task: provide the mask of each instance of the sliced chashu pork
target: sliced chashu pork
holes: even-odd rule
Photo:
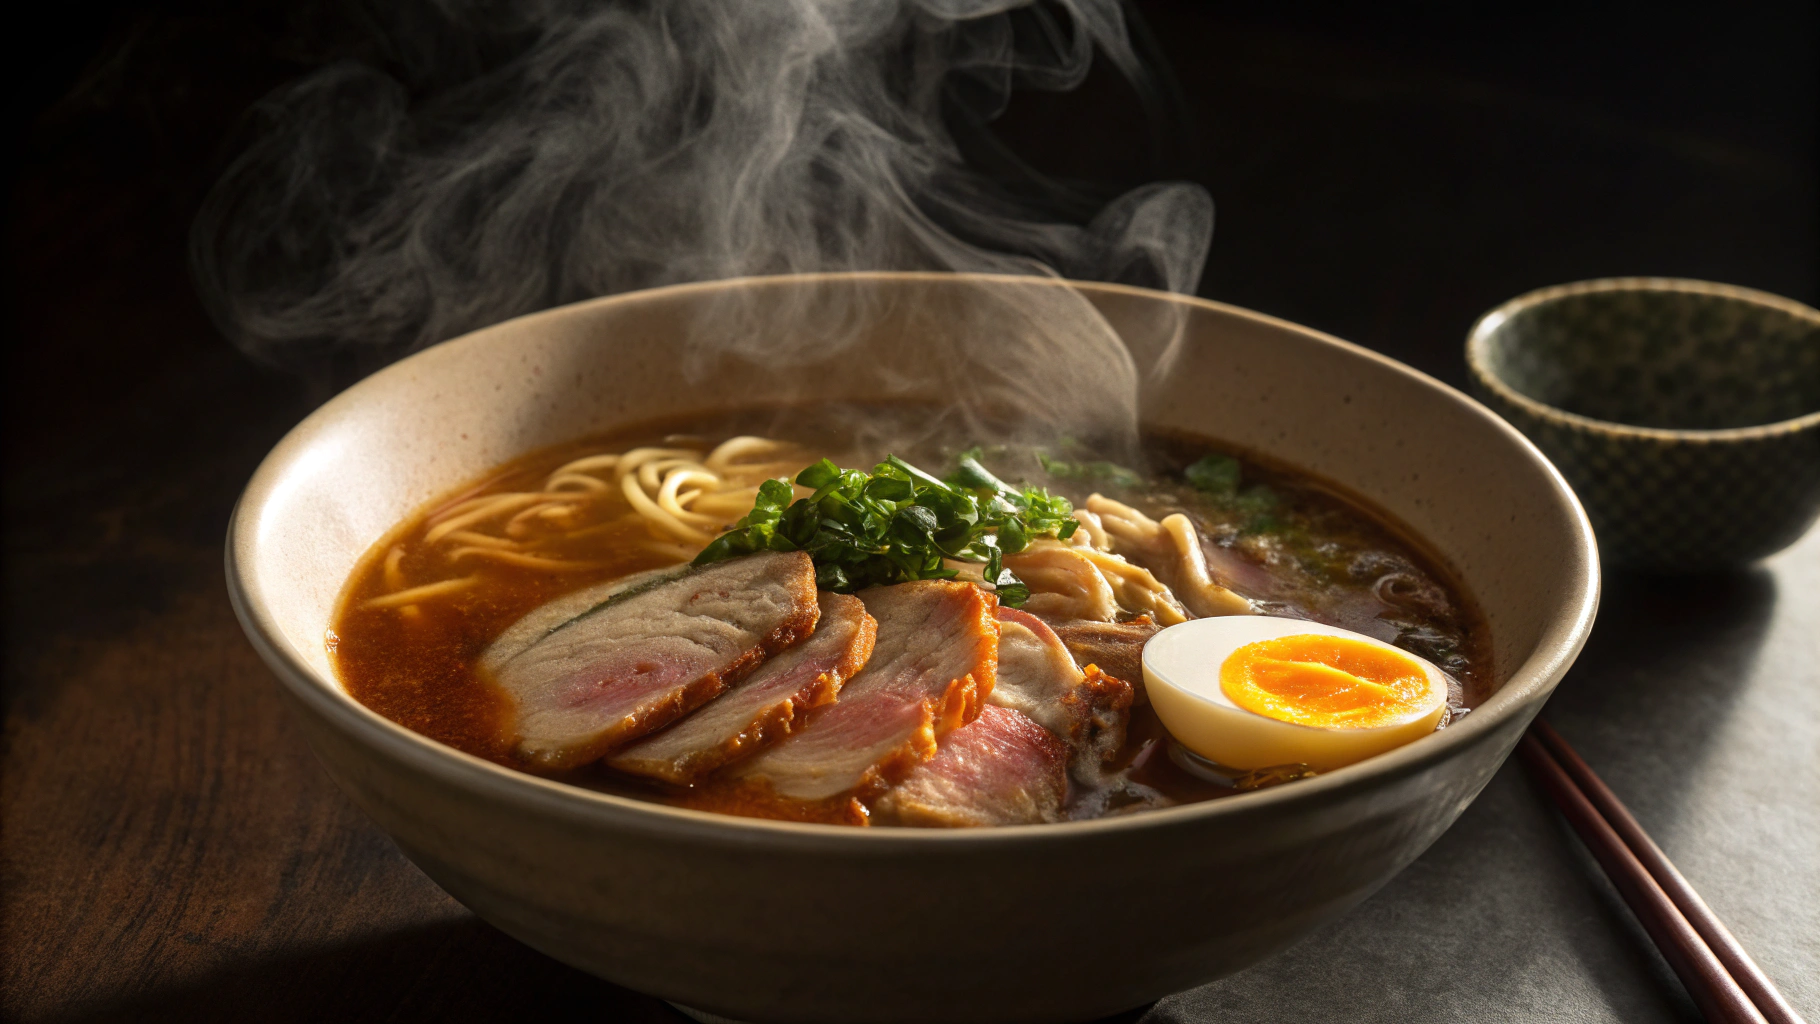
[[[1147,703],[1143,685],[1141,658],[1144,645],[1162,628],[1147,618],[1124,623],[1088,621],[1051,622],[1052,629],[1079,665],[1096,665],[1114,677],[1125,680],[1133,686],[1135,704]]]
[[[538,609],[507,630],[482,656],[480,667],[508,697],[515,713],[516,753],[533,767],[554,771],[590,763],[620,745],[666,725],[721,693],[727,686],[814,628],[818,614],[813,566],[808,554],[767,552],[696,568],[657,573],[564,598]]]
[[[612,755],[606,763],[613,768],[678,784],[690,783],[717,769],[750,756],[801,726],[809,709],[834,701],[844,682],[861,669],[873,651],[877,625],[858,597],[825,592],[819,595],[820,616],[812,636],[769,659],[744,680],[683,720]]]
[[[1097,778],[1100,766],[1115,755],[1124,740],[1134,687],[1090,664],[1083,672],[1055,632],[1043,620],[1020,610],[1002,607],[997,610],[1001,628],[997,682],[989,700],[995,705],[1015,710],[1055,734],[1072,752],[1071,764],[1077,776],[1087,780]]]
[[[1069,770],[1084,781],[1094,781],[1123,742],[1133,688],[1091,666],[1081,671],[1057,635],[1041,619],[1020,610],[998,607],[1000,634],[996,682],[978,719],[941,737],[936,756],[915,766],[903,780],[872,802],[874,817],[880,823],[932,827],[1028,824],[1058,820],[1067,797]]]
[[[861,591],[860,597],[877,623],[876,643],[870,661],[842,689],[837,702],[814,711],[801,729],[734,768],[728,785],[702,797],[704,804],[734,811],[761,803],[766,814],[835,820],[865,819],[859,802],[934,754],[938,737],[975,718],[994,685],[998,642],[995,597],[970,584],[945,581],[919,581]]]
[[[877,799],[872,810],[880,823],[914,826],[947,827],[1030,824],[1057,820],[1066,797],[1069,749],[1055,734],[1015,710],[987,705],[975,720],[942,736],[936,756],[915,766],[904,780]]]

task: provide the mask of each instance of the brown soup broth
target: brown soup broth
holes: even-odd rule
[[[861,418],[845,407],[830,415],[827,410],[759,410],[671,419],[530,453],[412,516],[374,546],[358,565],[342,595],[328,639],[332,665],[350,695],[384,717],[456,749],[517,769],[504,698],[482,679],[474,666],[487,647],[515,620],[566,592],[676,562],[676,557],[640,546],[652,535],[630,515],[612,516],[551,552],[585,565],[564,570],[491,563],[451,566],[446,550],[422,543],[426,520],[476,496],[538,490],[550,471],[584,455],[672,443],[680,435],[712,442],[743,433],[761,433],[800,444],[845,466],[868,467],[890,449],[937,473],[947,470],[959,445],[896,429],[907,421],[926,422],[912,410],[869,407]],[[1187,435],[1152,433],[1143,439],[1143,472],[1088,458],[1078,445],[1063,444],[1042,464],[1029,450],[987,449],[981,461],[1007,479],[1046,487],[1079,503],[1096,490],[1159,518],[1178,511],[1189,515],[1207,542],[1210,571],[1275,614],[1309,618],[1379,638],[1433,661],[1461,684],[1450,703],[1458,710],[1477,706],[1494,688],[1487,629],[1467,594],[1406,530],[1356,497],[1291,470]],[[1166,734],[1148,705],[1139,705],[1106,789],[1071,794],[1071,815],[1085,817],[1214,798],[1237,791],[1189,773],[1168,756]],[[666,803],[686,803],[687,793],[595,766],[562,776],[575,785]],[[472,586],[406,607],[367,607],[369,599],[454,577],[472,577]],[[842,424],[866,422],[864,432]]]

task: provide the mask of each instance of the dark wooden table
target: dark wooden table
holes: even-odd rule
[[[5,748],[0,807],[3,1016],[19,1020],[494,1020],[534,1015],[678,1022],[667,1006],[555,964],[481,923],[413,868],[320,772],[231,616],[221,580],[221,540],[236,493],[270,444],[345,379],[284,376],[252,366],[219,339],[192,297],[183,266],[183,230],[237,112],[262,91],[318,57],[282,45],[288,22],[173,4],[89,37],[74,28],[34,93],[49,103],[99,53],[74,95],[38,112],[11,186],[7,247]],[[1424,9],[1364,18],[1313,3],[1269,15],[1161,2],[1145,7],[1203,120],[1180,172],[1206,182],[1222,207],[1204,293],[1314,324],[1460,381],[1458,346],[1474,314],[1527,287],[1607,273],[1664,273],[1736,281],[1814,302],[1820,291],[1812,15],[1800,10],[1631,18],[1592,11],[1564,35],[1545,9],[1481,23]],[[1592,644],[1547,711],[1609,781],[1807,1016],[1820,1014],[1820,533],[1751,572],[1689,580],[1612,579]],[[1287,953],[1241,974],[1127,1016],[1150,1021],[1695,1020],[1693,1008],[1596,869],[1511,765],[1448,834],[1379,895]],[[1005,131],[1049,169],[1112,180],[1144,171],[1118,150],[1078,141],[1119,132],[1116,89],[1018,104]]]

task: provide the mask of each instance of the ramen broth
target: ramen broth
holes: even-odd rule
[[[893,451],[939,474],[950,468],[964,441],[925,438],[914,444],[882,443],[918,417],[904,410],[801,409],[785,417],[774,410],[661,422],[543,450],[515,460],[400,524],[364,557],[344,591],[327,640],[334,668],[349,694],[379,714],[419,734],[484,759],[590,788],[661,802],[764,814],[721,798],[705,804],[694,786],[671,785],[621,773],[597,763],[556,771],[529,764],[516,752],[509,698],[478,669],[481,654],[520,618],[566,594],[636,573],[681,565],[700,547],[653,528],[624,495],[589,484],[589,512],[578,525],[533,502],[492,516],[492,531],[435,529],[458,518],[449,511],[483,507],[485,496],[539,495],[555,470],[594,455],[648,449],[706,452],[725,439],[759,431],[779,441],[757,465],[803,467],[826,455],[843,467],[868,466]],[[1452,678],[1451,717],[1456,719],[1488,696],[1493,684],[1486,626],[1467,595],[1434,558],[1385,514],[1310,477],[1187,435],[1152,433],[1143,438],[1145,466],[1128,468],[1067,442],[1044,449],[986,449],[979,458],[1006,479],[1042,487],[1079,505],[1097,492],[1159,519],[1179,511],[1199,533],[1211,575],[1268,614],[1310,619],[1377,638],[1429,660]],[[1123,743],[1091,780],[1071,779],[1062,818],[1090,817],[1210,799],[1299,777],[1293,768],[1226,778],[1194,767],[1141,698],[1131,709]],[[501,523],[537,542],[507,548]],[[751,503],[735,490],[724,501]]]

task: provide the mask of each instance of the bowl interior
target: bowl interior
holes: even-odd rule
[[[1551,290],[1533,301],[1517,300],[1506,314],[1476,334],[1476,355],[1483,370],[1522,395],[1549,406],[1592,419],[1637,426],[1683,430],[1720,430],[1777,423],[1820,411],[1820,313],[1791,302],[1734,288],[1659,283]]]
[[[748,279],[617,296],[525,317],[437,346],[376,374],[324,405],[281,443],[257,473],[243,498],[230,548],[249,623],[317,686],[335,688],[324,639],[339,591],[363,552],[414,509],[525,451],[655,417],[791,396],[805,377],[833,397],[971,400],[930,386],[944,381],[941,351],[918,343],[935,331],[962,332],[977,294],[1047,288],[1090,304],[1134,354],[1145,423],[1202,435],[1293,464],[1370,499],[1412,528],[1461,578],[1489,619],[1496,676],[1507,685],[1464,727],[1551,681],[1579,649],[1597,600],[1597,566],[1584,516],[1554,469],[1509,426],[1461,394],[1392,361],[1286,322],[1205,301],[1116,286],[948,275],[885,274]],[[803,321],[805,288],[868,303],[862,330],[819,362],[782,371],[732,354],[707,368],[676,357],[676,347],[706,307],[737,292],[747,329],[796,333],[838,326]],[[1181,341],[1173,363],[1158,364],[1172,337]],[[844,299],[824,308],[852,310]]]

